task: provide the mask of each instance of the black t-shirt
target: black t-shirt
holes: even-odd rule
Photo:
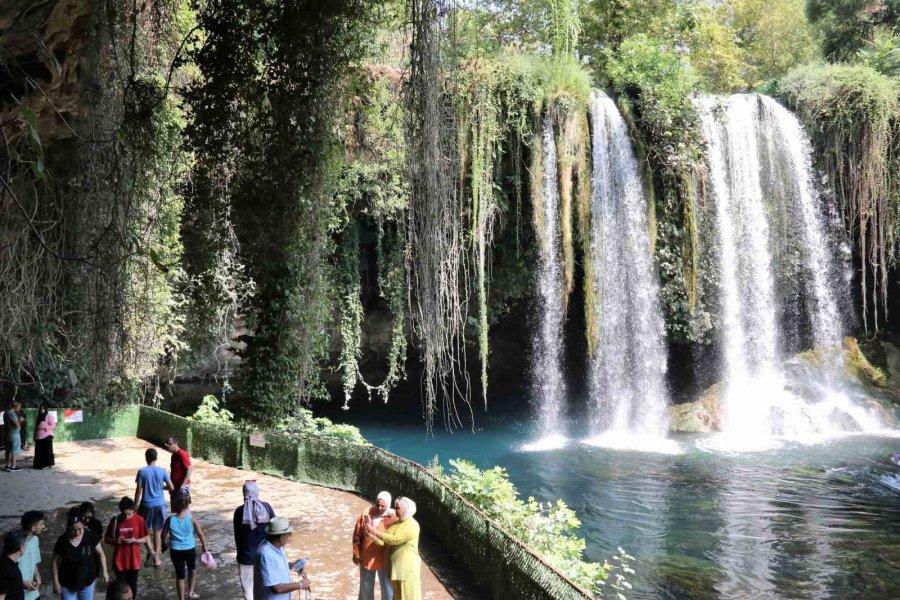
[[[103,524],[97,519],[96,516],[89,521],[85,521],[85,525],[86,531],[92,533],[96,540],[103,540],[104,530]]]
[[[5,594],[5,600],[24,600],[24,595],[23,578],[16,562],[12,560],[7,556],[2,556],[0,559],[0,594]]]
[[[59,573],[59,580],[61,585],[71,590],[80,590],[90,585],[97,577],[94,547],[99,543],[92,533],[86,530],[78,546],[73,546],[65,534],[59,537],[54,547],[54,556],[60,556]]]

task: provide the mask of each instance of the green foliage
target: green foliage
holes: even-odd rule
[[[298,407],[293,413],[288,415],[276,423],[274,431],[281,433],[300,435],[312,435],[332,439],[336,439],[352,443],[368,445],[368,443],[362,435],[357,427],[345,424],[333,424],[330,419],[313,417],[312,412],[306,408]]]
[[[696,21],[691,2],[673,2],[669,0],[648,0],[644,2],[637,2],[617,0],[585,0],[581,12],[583,31],[581,38],[581,54],[589,58],[597,73],[604,76],[607,72],[607,61],[618,49],[625,40],[639,34],[658,40],[664,40],[673,47],[687,47],[688,36]]]
[[[881,25],[894,28],[900,23],[900,0],[807,0],[807,13],[810,20],[819,32],[822,39],[822,47],[825,57],[832,61],[848,61],[873,38],[876,28]]]
[[[341,241],[338,247],[336,271],[336,286],[341,344],[341,353],[340,364],[344,395],[344,408],[349,407],[349,402],[359,376],[358,362],[361,355],[361,325],[363,317],[363,309],[361,301],[360,251],[359,224],[353,219],[345,228],[341,236]]]
[[[498,467],[482,471],[470,462],[458,459],[448,461],[453,470],[449,473],[443,470],[435,459],[429,467],[435,475],[455,491],[475,505],[504,529],[519,539],[577,584],[599,595],[604,584],[613,574],[612,587],[618,593],[631,587],[624,578],[624,574],[634,574],[626,562],[633,559],[620,550],[617,568],[607,563],[593,563],[584,561],[585,540],[575,534],[581,523],[574,512],[561,500],[543,505],[530,496],[526,502],[521,500],[505,469]]]
[[[661,110],[679,109],[689,103],[688,98],[697,85],[695,75],[689,63],[672,48],[659,39],[651,38],[642,32],[624,40],[616,51],[607,51],[608,68],[607,72],[615,88],[620,91],[638,98],[643,107],[659,106]],[[669,120],[664,114],[659,118],[660,124],[667,124]],[[662,131],[662,135],[672,136],[673,132]]]
[[[234,414],[226,408],[224,402],[220,402],[215,395],[207,395],[202,398],[201,403],[193,415],[188,417],[188,420],[207,424],[218,425],[234,425]]]
[[[878,29],[872,40],[868,40],[863,48],[858,51],[857,58],[859,62],[884,75],[891,77],[900,77],[900,30],[892,33],[886,29]]]
[[[498,52],[503,48],[513,48],[517,51],[532,54],[544,54],[551,53],[557,56],[574,57],[582,27],[579,0],[500,0],[495,2],[479,2],[462,10],[460,23],[463,34],[461,50],[465,56]]]
[[[182,209],[182,186],[190,161],[181,144],[184,116],[179,99],[170,86],[182,74],[175,53],[191,19],[187,2],[175,0],[146,16],[136,4],[112,1],[102,18],[86,23],[93,33],[75,59],[81,70],[76,90],[83,90],[75,109],[57,110],[54,105],[59,89],[43,90],[25,67],[6,51],[0,60],[9,80],[7,90],[22,88],[25,94],[5,92],[0,101],[4,113],[11,116],[4,125],[4,150],[0,159],[0,299],[0,328],[5,332],[0,347],[0,377],[21,390],[22,396],[90,405],[130,402],[143,391],[156,392],[160,380],[170,376],[182,346],[183,318],[180,225]],[[63,69],[55,55],[38,43],[47,54],[36,58],[51,69]]]
[[[789,70],[814,58],[817,53],[817,40],[805,14],[805,0],[790,0],[774,3],[763,0],[728,0],[722,3],[710,4],[695,1],[694,13],[696,17],[695,26],[690,33],[690,60],[708,91],[719,92],[753,89],[768,79],[782,76]]]
[[[397,225],[404,217],[409,201],[409,185],[406,173],[406,155],[403,134],[403,108],[399,96],[399,74],[391,69],[366,70],[354,76],[342,129],[345,153],[340,176],[334,184],[335,205],[346,212],[348,223],[344,226],[338,250],[336,274],[339,299],[342,375],[346,403],[357,382],[365,387],[370,396],[376,391],[387,402],[389,392],[405,375],[404,367],[407,345],[405,327],[406,289],[405,243]],[[378,288],[392,315],[392,331],[387,373],[383,382],[376,386],[366,381],[358,369],[363,312],[359,268],[359,221],[364,217],[375,222],[377,233]]]
[[[235,232],[256,290],[245,309],[249,332],[243,357],[246,371],[243,392],[254,399],[254,412],[267,422],[292,412],[298,402],[324,396],[318,362],[327,355],[326,323],[330,320],[332,294],[328,264],[331,247],[330,232],[340,224],[340,212],[331,200],[332,178],[337,177],[340,163],[334,132],[334,120],[345,72],[370,49],[381,4],[350,0],[327,3],[225,0],[205,5],[200,14],[206,41],[194,56],[204,78],[190,93],[196,121],[191,129],[192,143],[208,161],[202,172],[212,212],[221,214],[219,197],[233,208]],[[221,157],[227,168],[221,169],[216,160]]]
[[[733,13],[732,27],[736,34],[738,47],[742,50],[742,59],[746,67],[744,74],[747,88],[752,89],[769,79],[782,76],[796,66],[807,63],[818,55],[818,38],[804,13],[804,0],[783,0],[775,3],[764,0],[732,0],[725,4]]]

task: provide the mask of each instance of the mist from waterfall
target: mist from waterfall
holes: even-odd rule
[[[565,441],[562,415],[564,411],[566,390],[562,366],[563,361],[564,287],[561,260],[561,238],[557,152],[552,122],[548,114],[543,120],[542,145],[543,196],[541,212],[535,220],[538,227],[537,322],[532,339],[531,366],[531,381],[534,401],[538,409],[538,440],[527,449],[548,449],[562,445]]]
[[[667,366],[664,320],[659,299],[659,286],[650,245],[648,201],[626,124],[613,101],[601,91],[593,90],[590,100],[593,168],[591,206],[591,257],[595,295],[598,299],[593,317],[597,321],[600,338],[590,362],[589,384],[592,411],[591,428],[594,435],[601,434],[591,442],[607,445],[629,440],[631,444],[646,447],[648,438],[664,438],[668,430],[667,415],[668,394],[665,377]]]
[[[838,390],[821,384],[814,398],[802,397],[788,389],[782,364],[785,352],[780,335],[778,298],[772,248],[777,240],[769,225],[776,214],[786,214],[782,235],[794,235],[799,259],[805,314],[788,314],[786,318],[807,319],[812,341],[833,373],[840,368],[842,329],[834,289],[834,266],[812,170],[810,145],[795,117],[773,100],[759,95],[736,95],[725,98],[707,97],[699,100],[702,130],[707,143],[709,174],[718,240],[720,321],[722,362],[722,414],[724,437],[736,446],[754,446],[770,435],[796,439],[848,430],[872,430],[880,427],[877,419]]]

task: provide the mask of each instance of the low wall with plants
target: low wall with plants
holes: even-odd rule
[[[137,435],[140,416],[140,407],[133,405],[109,410],[81,412],[82,422],[66,422],[65,409],[52,407],[51,411],[56,411],[57,423],[54,433],[54,442],[60,442],[121,437],[133,437]],[[30,444],[33,437],[34,426],[36,422],[37,409],[25,409],[26,417],[26,436]]]
[[[417,519],[428,534],[436,537],[460,565],[495,599],[545,600],[588,599],[591,595],[570,581],[420,465],[373,446],[309,436],[293,436],[265,434],[265,448],[249,446],[249,434],[228,426],[197,423],[150,407],[142,407],[137,433],[138,437],[159,444],[171,434],[180,435],[192,455],[207,461],[285,478],[360,493],[372,499],[383,489],[414,499],[418,505]]]

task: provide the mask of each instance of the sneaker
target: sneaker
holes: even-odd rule
[[[162,567],[162,562],[161,560],[157,555],[153,560],[152,566],[155,568]]]
[[[21,468],[17,467],[11,467],[7,469],[7,471],[12,472],[17,472],[22,470]]]

